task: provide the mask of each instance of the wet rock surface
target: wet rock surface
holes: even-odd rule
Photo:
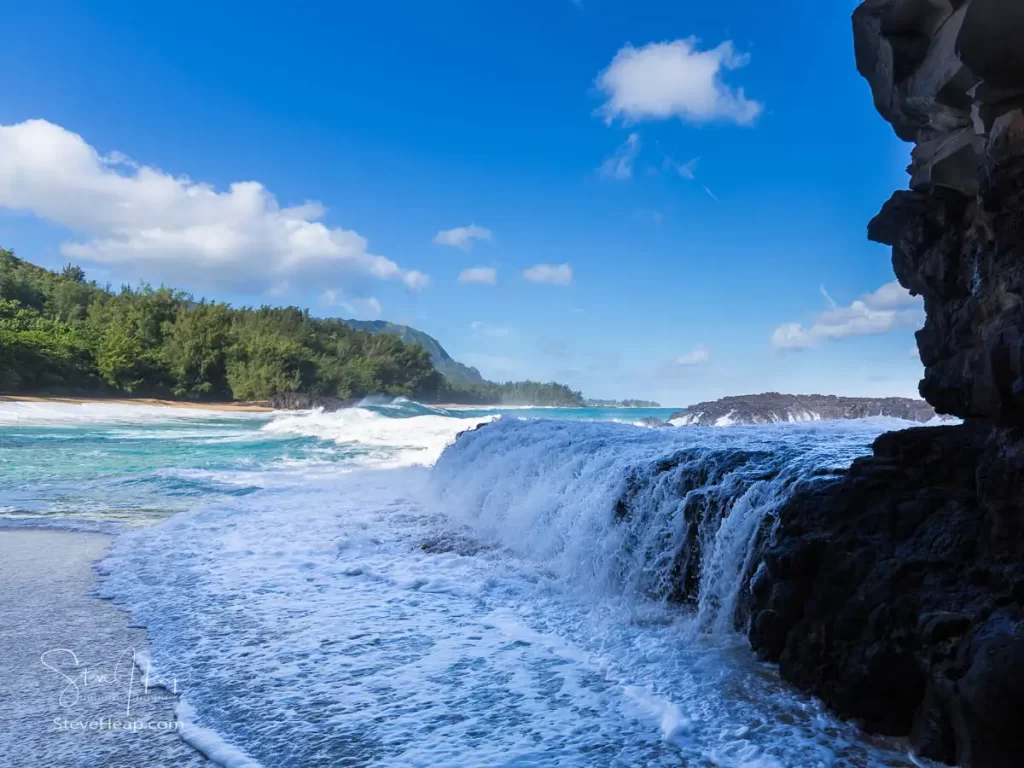
[[[1019,492],[1022,480],[1017,443],[1005,444],[983,427],[962,425],[913,429],[881,436],[875,443],[873,456],[858,460],[842,479],[815,484],[799,493],[781,510],[778,531],[752,584],[751,643],[763,658],[778,662],[784,678],[822,697],[836,712],[862,722],[867,729],[891,735],[909,735],[919,754],[952,763],[980,766],[1020,765],[1024,759],[1024,733],[1020,728],[1024,690],[1024,613],[1020,610],[1024,587],[1024,540]]]
[[[269,401],[270,407],[276,410],[301,410],[322,409],[326,411],[334,411],[349,407],[353,407],[359,403],[359,399],[345,399],[329,396],[321,396],[295,392],[273,394]]]
[[[796,395],[771,392],[762,394],[728,397],[711,402],[699,403],[671,415],[669,419],[672,423],[685,426],[722,426],[736,424],[767,424],[783,422],[889,417],[924,423],[936,417],[935,409],[924,401],[897,397],[881,398],[838,397],[831,395]]]
[[[892,246],[893,267],[900,284],[924,298],[927,321],[917,338],[925,373],[920,392],[937,411],[966,419],[963,425],[908,430],[879,437],[872,456],[856,461],[843,478],[809,484],[780,509],[778,526],[751,587],[750,641],[762,657],[778,662],[785,679],[822,697],[836,712],[878,732],[909,737],[911,747],[924,756],[973,768],[1024,766],[1024,478],[1024,62],[1024,5],[999,0],[867,0],[853,13],[857,66],[871,86],[876,106],[902,139],[913,142],[910,189],[896,192],[869,226],[869,238]]]

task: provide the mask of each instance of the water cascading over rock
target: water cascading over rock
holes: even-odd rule
[[[909,189],[896,192],[868,227],[869,238],[892,246],[893,269],[902,286],[923,297],[928,320],[916,336],[925,372],[920,393],[941,413],[963,417],[964,425],[910,430],[879,437],[872,456],[857,461],[843,478],[798,492],[780,511],[779,527],[752,588],[751,642],[762,657],[778,662],[784,678],[822,697],[836,711],[883,733],[910,737],[912,747],[926,757],[975,767],[1024,765],[1024,525],[1024,3],[1007,0],[867,0],[853,13],[856,64],[871,86],[876,107],[901,138],[913,144]]]

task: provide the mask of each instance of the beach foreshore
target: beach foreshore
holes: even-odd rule
[[[198,768],[213,765],[177,736],[176,697],[165,689],[145,685],[143,668],[147,641],[144,629],[130,625],[130,616],[94,593],[97,577],[92,565],[103,557],[111,540],[109,535],[51,530],[0,528],[0,589],[6,597],[0,629],[0,656],[4,678],[0,690],[0,763],[13,766],[105,766],[109,768],[135,768],[152,765]]]
[[[269,412],[273,410],[268,404],[257,402],[196,402],[169,400],[150,398],[116,398],[7,395],[0,395],[0,402],[62,403],[69,404],[89,404],[134,405],[169,407],[198,410],[234,412]]]

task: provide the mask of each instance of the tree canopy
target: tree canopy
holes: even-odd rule
[[[59,272],[42,269],[0,248],[0,391],[45,394],[120,394],[200,400],[265,400],[275,394],[292,391],[354,399],[368,395],[405,396],[428,402],[486,404],[581,405],[582,395],[562,385],[521,382],[450,383],[434,368],[427,350],[388,334],[372,334],[357,330],[340,320],[316,318],[296,307],[234,307],[166,287],[124,286],[118,291],[88,281],[82,268],[70,264]]]

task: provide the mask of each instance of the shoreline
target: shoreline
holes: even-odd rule
[[[5,606],[4,631],[0,633],[0,652],[5,662],[4,696],[0,696],[0,714],[6,726],[0,737],[0,748],[11,765],[100,765],[123,768],[154,764],[199,768],[215,765],[178,736],[177,697],[157,686],[140,690],[139,681],[148,643],[145,629],[133,624],[129,614],[97,595],[98,576],[94,566],[104,557],[113,538],[110,534],[47,529],[0,528],[0,584],[12,598]]]
[[[159,399],[155,398],[119,398],[16,395],[0,395],[0,402],[57,403],[80,405],[97,404],[122,405],[135,405],[157,407],[169,407],[194,410],[234,412],[273,412],[274,409],[263,403],[255,402],[212,402],[208,403]]]
[[[248,402],[201,402],[147,398],[70,396],[48,395],[0,394],[0,403],[14,402],[37,403],[56,403],[78,405],[128,405],[175,408],[193,410],[232,412],[269,413],[277,411],[264,401]],[[673,410],[669,407],[651,408],[636,406],[567,406],[443,403],[423,403],[427,406],[447,410],[488,410],[561,409],[630,410]]]

